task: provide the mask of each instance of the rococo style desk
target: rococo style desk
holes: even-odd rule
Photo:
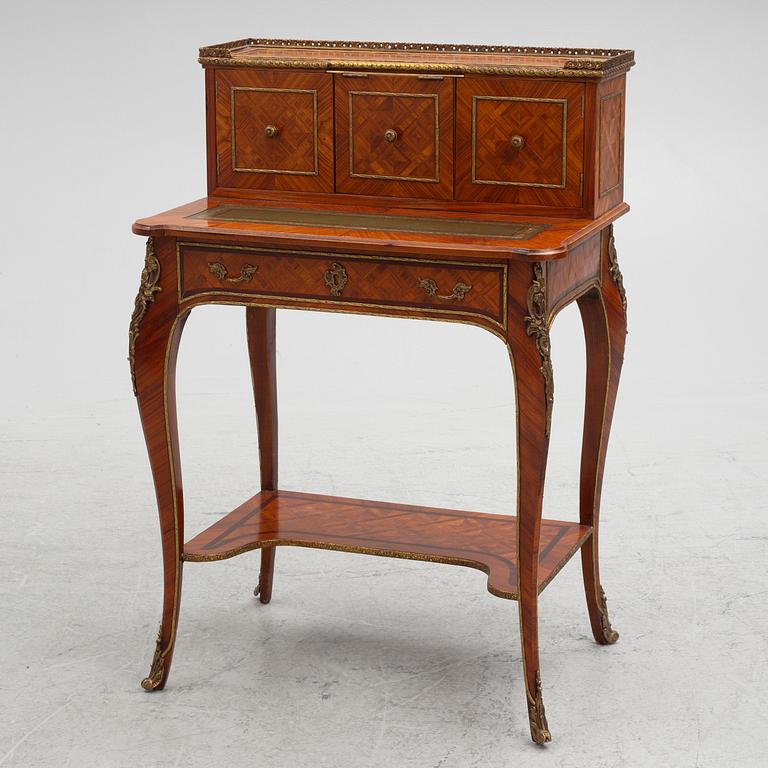
[[[626,298],[614,246],[613,221],[629,209],[623,201],[623,144],[626,71],[634,64],[633,51],[248,39],[200,49],[205,74],[208,197],[134,224],[134,233],[148,237],[145,262],[129,332],[129,359],[155,485],[162,536],[164,598],[161,627],[145,690],[163,689],[170,670],[179,613],[183,562],[219,560],[261,547],[257,593],[264,604],[271,599],[275,547],[297,545],[470,566],[487,572],[490,593],[518,600],[526,697],[532,739],[541,744],[551,739],[544,711],[538,647],[537,596],[568,560],[580,549],[589,618],[596,642],[610,645],[619,637],[610,625],[598,564],[598,519],[604,459],[622,362],[626,330]],[[499,337],[509,350],[516,390],[518,499],[515,517],[281,491],[277,483],[276,308],[314,310],[442,320],[478,325]],[[175,408],[175,362],[182,329],[191,309],[202,304],[244,305],[257,417],[261,491],[202,533],[185,542],[182,487]],[[578,524],[540,518],[554,391],[549,332],[555,314],[572,301],[578,302],[586,336],[587,374]]]

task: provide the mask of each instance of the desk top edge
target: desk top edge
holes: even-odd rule
[[[137,219],[132,228],[133,233],[142,236],[194,237],[212,241],[235,241],[277,247],[300,247],[308,250],[355,251],[384,255],[415,253],[453,258],[507,259],[538,261],[564,258],[571,249],[627,212],[630,208],[625,202],[595,219],[567,219],[554,217],[507,215],[483,216],[489,219],[525,223],[547,223],[548,227],[529,238],[514,241],[497,238],[476,238],[452,236],[438,236],[433,233],[395,233],[384,230],[377,232],[354,230],[330,230],[305,226],[291,226],[200,218],[199,214],[208,209],[239,202],[252,206],[259,203],[253,200],[237,201],[230,198],[207,197],[197,200],[153,216]],[[387,206],[387,213],[408,211]],[[423,215],[424,211],[410,211],[411,215]],[[271,199],[267,204],[275,205]]]
[[[198,61],[205,67],[270,67],[310,69],[369,70],[439,72],[461,74],[503,74],[540,77],[599,78],[611,77],[628,71],[635,63],[633,50],[619,49],[494,45],[441,44],[409,42],[300,40],[294,39],[246,38],[200,48]]]

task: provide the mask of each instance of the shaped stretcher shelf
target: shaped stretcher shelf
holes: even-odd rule
[[[514,517],[344,498],[286,491],[262,491],[187,543],[184,548],[184,561],[222,560],[250,550],[273,545],[291,545],[461,565],[479,569],[488,574],[488,590],[496,596],[517,599],[516,537],[518,520]],[[540,592],[590,536],[593,529],[574,523],[542,519],[538,577]]]

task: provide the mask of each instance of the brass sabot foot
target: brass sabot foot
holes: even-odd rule
[[[151,691],[156,689],[161,685],[164,675],[164,656],[162,652],[162,624],[158,632],[155,650],[150,670],[149,675],[141,681],[141,686],[144,690]]]
[[[552,738],[548,726],[543,703],[540,673],[537,670],[535,684],[535,695],[533,699],[528,695],[528,709],[531,737],[536,744],[542,745],[546,743],[551,742]]]
[[[612,628],[609,618],[606,597],[602,585],[599,590],[600,625],[604,644],[614,644],[619,638],[619,633]]]

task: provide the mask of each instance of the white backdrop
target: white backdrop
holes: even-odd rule
[[[765,350],[766,214],[766,4],[757,0],[466,2],[427,0],[292,2],[48,2],[0,0],[0,46],[4,67],[0,116],[0,767],[254,764],[254,744],[269,768],[510,765],[596,766],[762,767],[768,750],[765,584],[768,555],[768,357]],[[628,75],[625,194],[633,210],[615,224],[617,244],[629,300],[629,339],[603,490],[602,573],[621,642],[607,651],[589,639],[577,563],[569,564],[542,597],[542,664],[547,711],[556,740],[545,753],[528,750],[513,605],[482,596],[483,576],[460,569],[290,548],[280,551],[274,602],[262,612],[250,596],[258,555],[185,571],[184,608],[171,683],[163,695],[145,697],[136,685],[151,657],[162,583],[154,496],[127,365],[127,329],[144,257],[144,241],[129,232],[133,221],[205,195],[204,94],[197,47],[247,36],[613,47],[636,49],[637,65]],[[278,312],[281,488],[504,513],[514,507],[514,397],[507,353],[491,333],[454,324],[283,311]],[[182,339],[178,374],[187,528],[193,534],[254,493],[257,457],[242,308],[195,308]],[[583,340],[578,311],[570,307],[559,316],[551,334],[557,391],[544,512],[547,517],[575,519],[584,372]]]
[[[2,47],[6,60],[0,141],[2,185],[0,340],[2,412],[16,418],[27,408],[60,408],[70,402],[123,398],[131,408],[126,354],[127,327],[143,257],[143,242],[129,232],[132,221],[205,194],[203,77],[195,55],[198,46],[248,35],[629,47],[636,49],[638,62],[627,78],[626,197],[634,209],[616,225],[617,244],[630,300],[630,336],[623,392],[728,392],[738,399],[741,386],[766,384],[768,364],[762,342],[766,320],[759,290],[768,275],[763,233],[766,175],[763,35],[768,21],[764,4],[755,2],[535,3],[493,2],[461,3],[391,0],[384,5],[358,2],[136,2],[121,4],[88,2],[15,4],[3,12]],[[502,396],[510,381],[497,375],[506,365],[500,345],[479,331],[427,323],[399,322],[282,312],[280,319],[281,391],[304,388],[306,371],[313,371],[313,385],[374,393],[423,386],[428,393],[450,376],[450,388],[486,387],[485,397]],[[246,389],[242,311],[218,308],[194,312],[182,345],[180,379],[182,389],[223,392]],[[563,314],[554,333],[557,384],[574,377],[583,355],[576,311]],[[326,344],[355,351],[334,369],[327,364]]]

